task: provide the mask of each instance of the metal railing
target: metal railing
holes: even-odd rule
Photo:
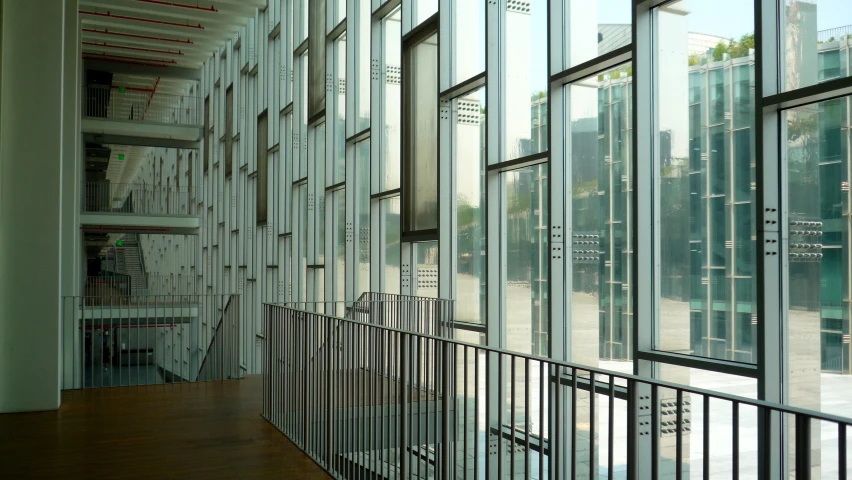
[[[188,95],[177,95],[147,90],[115,87],[103,85],[90,85],[83,87],[84,105],[84,116],[91,118],[100,118],[116,120],[125,120],[182,125],[199,125],[199,106],[197,97]]]
[[[848,26],[843,26],[819,31],[817,35],[818,35],[818,42],[826,42],[845,39],[850,36],[852,36],[852,25],[846,25]]]
[[[267,303],[265,309],[263,416],[336,478],[540,478],[711,478],[737,478],[741,473],[756,477],[759,466],[771,461],[772,448],[763,450],[764,458],[758,460],[758,449],[747,440],[747,432],[756,437],[758,419],[764,419],[764,440],[790,453],[783,460],[791,477],[807,478],[819,471],[823,478],[847,478],[847,432],[851,419],[649,378],[541,358]],[[826,443],[833,433],[836,445]]]
[[[202,295],[92,296],[71,296],[62,298],[63,389],[71,389],[223,380],[239,377],[239,295],[209,294]]]
[[[184,187],[113,183],[106,181],[85,182],[84,187],[85,200],[84,208],[86,212],[121,213],[150,215],[195,215],[197,211],[195,188]]]
[[[362,322],[430,335],[446,337],[452,337],[453,333],[452,323],[454,304],[455,300],[371,292],[364,292],[357,301],[284,302],[276,304],[295,309],[328,314]]]
[[[93,298],[103,298],[127,296],[131,295],[131,276],[113,272],[108,272],[106,275],[98,276],[86,277],[84,295]]]

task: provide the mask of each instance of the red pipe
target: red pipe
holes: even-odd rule
[[[118,55],[104,53],[94,52],[84,52],[84,55],[89,55],[91,56],[120,59],[122,60],[139,61],[153,63],[170,64],[174,64],[178,63],[174,60],[150,59],[146,58]]]
[[[168,68],[168,65],[158,64],[154,64],[142,62],[117,60],[105,58],[91,54],[88,54],[84,52],[83,56],[87,59],[86,55],[94,55],[87,58],[98,58],[106,62],[122,64],[153,67],[164,68]]]
[[[154,91],[153,89],[142,88],[132,87],[121,87],[116,85],[112,85],[111,88],[113,89],[117,89],[124,88],[125,90],[136,91],[145,92],[150,93]]]
[[[123,33],[110,31],[107,29],[102,30],[83,28],[82,32],[93,33],[122,36],[131,38],[135,38],[149,40],[162,41],[178,43],[191,44],[195,43],[189,39],[185,40],[167,38],[143,35]]]
[[[145,108],[145,110],[142,115],[141,121],[144,121],[145,116],[155,93],[161,77],[157,77],[153,90],[152,90]]]
[[[80,10],[79,14],[90,15],[105,17],[120,19],[165,25],[189,28],[204,30],[204,28],[201,24],[193,25],[149,19],[141,17],[136,17],[120,15],[114,15],[110,12],[104,13]]]
[[[218,13],[219,11],[213,6],[206,8],[198,6],[188,5],[157,0],[136,0],[141,2],[154,4],[175,7],[185,8],[197,10],[214,12]]]
[[[102,47],[111,48],[124,49],[136,51],[141,51],[153,53],[158,53],[170,55],[184,55],[181,51],[161,50],[155,49],[151,49],[139,47],[135,47],[116,45],[107,44],[106,42],[101,43],[91,42],[87,42],[85,41],[81,43],[85,45]]]

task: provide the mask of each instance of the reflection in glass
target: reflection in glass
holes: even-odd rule
[[[438,90],[438,57],[437,34],[435,34],[405,52],[405,68],[410,73],[405,84],[405,100],[403,112],[406,119],[406,142],[405,146],[406,180],[403,195],[405,231],[425,230],[437,228],[438,212],[438,174],[438,121],[437,116]]]
[[[505,58],[502,68],[504,76],[506,99],[503,106],[505,114],[505,130],[503,136],[505,161],[541,152],[547,149],[547,91],[548,87],[547,70],[547,0],[532,0],[528,2],[508,2],[506,14],[506,43]]]
[[[505,197],[502,223],[505,227],[503,238],[506,269],[504,273],[505,291],[504,303],[507,349],[514,351],[544,356],[548,355],[548,340],[549,324],[547,314],[548,265],[549,255],[547,214],[548,198],[547,176],[548,170],[546,165],[536,165],[500,174]]]
[[[785,90],[792,90],[839,78],[844,78],[850,75],[848,63],[852,49],[852,10],[847,0],[788,0],[782,3],[782,41],[787,47],[782,49],[784,69],[782,73],[782,83]]]
[[[659,242],[661,255],[658,272],[660,287],[657,348],[686,354],[754,363],[756,315],[753,243],[755,238],[754,141],[753,125],[754,93],[754,63],[753,8],[740,2],[729,0],[722,2],[677,2],[656,10],[656,73],[659,146],[657,152],[659,203],[656,210],[660,219]],[[734,7],[739,13],[736,19],[721,18],[715,12]]]
[[[400,185],[401,120],[401,36],[401,10],[398,8],[384,19],[382,23],[384,61],[383,84],[383,106],[384,110],[382,136],[382,151],[380,173],[380,183],[377,192],[398,189]]]
[[[484,71],[485,67],[485,21],[486,13],[484,0],[454,0],[452,4],[453,14],[452,26],[453,50],[452,54],[453,62],[451,83],[455,85]]]
[[[631,0],[563,0],[564,44],[563,48],[564,58],[564,67],[569,68],[603,55],[631,43],[632,34],[631,23]]]
[[[356,283],[356,299],[364,293],[370,291],[370,165],[370,141],[366,140],[357,144],[355,148],[355,204],[358,227],[356,249],[357,260]]]
[[[485,92],[483,88],[453,101],[453,112],[455,121],[453,136],[453,147],[454,183],[456,187],[456,228],[454,234],[456,245],[456,275],[455,279],[456,321],[479,323],[484,321],[486,313],[485,242],[485,211],[486,207],[485,190]]]
[[[596,366],[599,360],[631,361],[632,301],[630,291],[633,229],[631,223],[632,199],[630,165],[631,157],[632,67],[627,63],[607,73],[584,79],[565,88],[571,107],[571,118],[566,131],[570,141],[572,196],[572,226],[571,251],[573,270],[571,298],[571,361]]]
[[[399,197],[388,198],[381,200],[380,206],[381,218],[380,227],[382,230],[382,241],[384,260],[384,270],[381,282],[381,292],[398,294],[401,293],[400,286],[400,236],[401,232],[400,215],[400,201]]]
[[[784,112],[782,122],[787,135],[785,144],[787,214],[782,221],[782,228],[787,228],[787,298],[789,307],[786,313],[787,351],[786,380],[790,386],[785,400],[794,406],[847,416],[852,406],[852,390],[849,335],[852,304],[849,299],[850,271],[850,161],[849,138],[851,125],[849,113],[852,97],[842,97]],[[815,424],[813,442],[831,455],[836,455],[837,438],[833,428],[821,431]],[[821,465],[823,476],[836,469],[836,463]],[[818,464],[819,456],[815,454],[814,465]]]

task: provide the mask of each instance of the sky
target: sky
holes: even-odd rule
[[[688,17],[689,31],[738,39],[741,35],[754,32],[753,0],[686,0],[691,11]],[[544,90],[547,84],[546,73],[547,36],[546,21],[546,0],[531,0],[532,5],[531,52],[531,91]],[[819,30],[852,25],[852,0],[814,0],[817,5],[817,21]],[[614,23],[629,24],[631,20],[631,0],[597,0],[598,23]],[[584,4],[590,0],[574,0]]]

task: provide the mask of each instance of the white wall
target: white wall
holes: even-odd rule
[[[66,62],[63,52],[66,4],[65,0],[42,0],[37,2],[5,1],[2,5],[2,64],[3,80],[0,89],[0,412],[32,411],[58,409],[60,402],[60,281],[62,273],[60,257],[63,152],[63,88]],[[70,1],[68,7],[76,15],[76,1]],[[69,258],[68,269],[77,260]],[[76,95],[76,91],[65,91],[67,95]],[[76,70],[67,73],[76,77]]]

